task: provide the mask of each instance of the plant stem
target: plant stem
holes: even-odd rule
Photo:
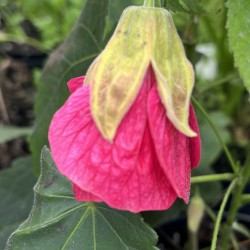
[[[161,0],[144,0],[144,7],[161,7]]]
[[[206,111],[203,108],[197,100],[193,97],[192,96],[192,100],[195,106],[197,107],[207,120],[214,132],[225,152],[232,169],[237,174],[239,167],[234,161],[232,156],[223,140],[221,136],[213,122]]]
[[[245,194],[241,195],[241,206],[246,204],[250,203],[250,194]]]
[[[198,248],[198,237],[197,232],[191,232],[189,233],[190,241],[191,249],[194,250],[198,250],[199,246]]]
[[[144,7],[155,7],[155,0],[145,0],[144,3]]]
[[[250,156],[248,156],[248,158],[240,174],[239,180],[237,183],[237,185],[231,202],[229,211],[226,223],[225,228],[221,242],[222,242],[222,249],[227,249],[228,244],[231,234],[231,228],[237,214],[239,208],[240,208],[242,200],[242,194],[248,182],[250,175]]]
[[[236,73],[232,73],[228,75],[223,78],[219,79],[218,80],[214,82],[215,81],[211,82],[210,80],[208,83],[207,81],[205,86],[200,88],[199,91],[199,93],[202,93],[212,89],[213,88],[228,82],[238,78]]]
[[[3,118],[3,121],[7,122],[8,124],[9,122],[10,121],[8,112],[5,102],[4,95],[3,95],[1,87],[0,88],[0,110],[2,114]]]
[[[228,188],[226,193],[221,204],[217,217],[213,234],[212,241],[211,250],[216,250],[217,241],[218,237],[219,230],[222,218],[225,207],[230,195],[234,188],[238,180],[239,179],[235,179],[230,185]],[[228,248],[224,248],[222,249],[226,249]]]
[[[155,7],[162,7],[162,5],[161,0],[155,0]]]
[[[216,221],[216,215],[210,207],[205,203],[204,202],[205,206],[205,210],[207,214],[212,220],[215,224]]]
[[[225,173],[221,174],[206,175],[202,176],[196,176],[191,178],[191,183],[194,184],[206,182],[221,181],[229,181],[233,180],[236,176],[235,174],[229,173]]]
[[[239,246],[236,238],[233,234],[232,238],[232,242],[233,248],[235,250],[239,250]]]

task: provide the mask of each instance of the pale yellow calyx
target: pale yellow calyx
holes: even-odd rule
[[[153,30],[150,23],[143,27],[142,20],[147,19],[153,21],[151,14],[147,11],[139,12],[137,7],[130,7],[124,11],[115,32],[104,50],[91,66],[87,73],[86,84],[91,83],[91,108],[92,114],[98,128],[106,139],[112,141],[115,135],[117,128],[125,114],[133,103],[138,93],[150,61],[151,34]]]
[[[190,99],[194,83],[194,73],[192,65],[186,57],[184,48],[181,40],[177,32],[170,13],[165,10],[161,9],[161,17],[159,14],[157,24],[160,28],[155,27],[154,41],[152,47],[151,61],[157,81],[158,89],[161,99],[166,109],[168,118],[179,131],[188,136],[191,137],[198,135],[189,127],[189,113]]]
[[[124,12],[112,37],[104,50],[96,60],[91,65],[87,73],[85,83],[91,85],[91,110],[95,123],[102,134],[107,140],[112,141],[116,133],[116,131],[122,119],[133,103],[140,89],[143,79],[150,64],[152,64],[157,80],[159,94],[167,112],[167,116],[176,128],[187,136],[195,136],[195,134],[188,125],[188,117],[190,97],[194,82],[194,76],[192,67],[186,58],[183,46],[175,28],[170,14],[166,10],[159,8],[135,7],[129,7]]]

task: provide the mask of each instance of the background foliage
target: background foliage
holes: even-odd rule
[[[29,213],[33,196],[31,188],[40,172],[40,154],[44,145],[48,145],[47,136],[48,127],[53,114],[64,102],[69,95],[65,83],[71,78],[85,74],[89,65],[104,47],[125,7],[131,4],[140,5],[142,1],[75,0],[69,1],[62,0],[26,1],[17,0],[11,1],[0,1],[0,14],[5,26],[0,33],[0,43],[21,42],[32,46],[47,56],[47,62],[42,72],[37,68],[33,71],[34,81],[37,87],[34,128],[7,128],[1,125],[1,142],[7,141],[21,135],[28,135],[32,129],[32,134],[29,140],[33,163],[30,157],[18,160],[8,169],[0,172],[0,219],[0,242],[5,245],[8,236]],[[187,54],[196,69],[196,84],[193,95],[204,107],[220,133],[222,138],[232,151],[235,158],[240,162],[245,162],[250,135],[250,107],[248,102],[250,85],[250,72],[249,68],[250,58],[249,40],[250,36],[249,13],[250,5],[248,0],[244,0],[239,4],[233,0],[211,0],[207,1],[185,0],[168,0],[161,3],[171,11],[179,33],[184,43]],[[120,216],[118,211],[108,210],[104,207],[89,204],[82,206],[72,200],[68,183],[66,193],[47,179],[56,176],[60,181],[65,182],[58,174],[54,168],[47,149],[43,149],[43,171],[48,171],[51,175],[46,177],[43,172],[35,189],[35,203],[31,217],[14,233],[10,240],[8,249],[26,249],[23,239],[29,240],[30,244],[36,240],[38,235],[43,235],[42,241],[49,243],[47,231],[58,228],[66,234],[70,231],[78,238],[77,230],[80,226],[83,232],[94,228],[92,221],[96,220],[97,232],[103,227],[106,234],[97,239],[92,235],[86,235],[89,249],[93,249],[94,245],[107,244],[107,249],[123,249],[153,249],[157,237],[138,216],[124,213]],[[202,141],[202,158],[199,168],[192,173],[197,176],[207,174],[229,172],[230,167],[220,144],[213,131],[202,113],[197,109]],[[192,186],[192,194],[198,192],[207,205],[215,209],[223,194],[223,189],[228,183],[196,184]],[[152,225],[161,224],[186,213],[187,208],[180,202],[170,210],[162,212],[150,212],[142,214],[146,221]],[[124,223],[124,218],[131,222],[132,232],[127,227],[116,229],[113,218]],[[63,241],[59,235],[55,239],[55,244],[61,241],[65,243],[60,249],[70,249],[74,241]],[[31,35],[22,26],[28,20],[38,33]],[[36,208],[40,211],[52,211],[51,220],[38,216]],[[79,207],[75,214],[71,215],[70,210]],[[58,211],[57,207],[66,207],[66,211]],[[119,235],[110,242],[114,232]],[[41,249],[42,243],[38,246],[29,249]],[[137,240],[133,238],[133,234],[137,236]]]

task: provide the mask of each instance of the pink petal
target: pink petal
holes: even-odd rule
[[[81,201],[86,201],[99,202],[103,202],[101,201],[103,200],[98,197],[90,193],[85,191],[80,188],[75,184],[73,182],[73,191],[75,195],[76,199],[76,200]]]
[[[69,80],[67,84],[70,92],[72,95],[79,87],[83,86],[85,78],[85,76],[81,76],[79,77],[74,78],[70,80]]]
[[[56,164],[60,171],[81,189],[99,198],[107,203],[112,207],[137,212],[145,210],[155,210],[166,209],[171,206],[177,196],[159,163],[153,145],[147,120],[147,97],[151,82],[151,78],[147,75],[136,100],[124,118],[119,127],[115,138],[113,144],[106,141],[101,135],[95,125],[91,116],[89,101],[89,86],[85,86],[75,91],[64,105],[54,116],[49,131],[49,138],[52,154]],[[81,197],[86,200],[85,194]]]
[[[171,183],[174,189],[178,196],[188,202],[189,198],[190,186],[190,180],[191,164],[190,157],[189,142],[188,138],[177,130],[168,119],[166,115],[166,111],[160,99],[157,88],[155,83],[152,88],[148,97],[148,103],[147,107],[150,130],[152,135],[158,159],[165,174]]]
[[[197,121],[194,109],[192,105],[190,105],[190,110],[189,123],[191,128],[196,132],[198,136],[191,138],[189,138],[190,155],[191,165],[191,169],[197,167],[200,161],[201,155],[201,146],[200,135]]]

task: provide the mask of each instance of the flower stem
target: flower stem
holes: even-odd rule
[[[227,157],[232,169],[236,174],[238,171],[239,167],[234,161],[232,156],[223,140],[221,136],[213,122],[206,111],[203,108],[197,100],[193,97],[192,96],[192,100],[195,106],[197,107],[207,120],[214,132],[226,154]]]
[[[217,241],[218,237],[219,230],[222,218],[225,207],[230,195],[234,188],[238,180],[239,179],[235,179],[230,185],[228,188],[226,193],[221,204],[217,217],[213,234],[212,241],[211,250],[216,250]],[[221,248],[224,249],[228,249],[226,248]]]
[[[144,7],[155,7],[155,0],[145,0],[144,3]]]
[[[144,7],[161,7],[161,0],[144,0]]]
[[[155,0],[155,7],[162,7],[162,5],[161,0]]]
[[[235,174],[229,173],[225,173],[221,174],[216,174],[200,176],[196,176],[191,178],[191,183],[194,184],[206,182],[221,181],[229,181],[233,180],[236,176]]]
[[[241,195],[241,205],[245,205],[250,203],[250,194],[245,194]]]
[[[205,203],[204,202],[205,206],[205,210],[207,214],[212,220],[215,224],[216,221],[216,215],[210,207]]]
[[[202,85],[205,87],[202,87],[199,89],[199,93],[202,93],[212,89],[213,88],[233,80],[237,78],[237,74],[236,73],[232,73],[223,78],[219,79],[218,80],[214,82],[209,82],[211,81],[205,82],[207,83]]]
[[[228,243],[231,235],[232,225],[234,221],[238,211],[242,203],[242,194],[249,180],[250,176],[250,156],[249,156],[240,174],[239,180],[235,189],[231,203],[226,223],[224,232],[223,233],[221,243],[222,241],[222,249],[227,249]]]

